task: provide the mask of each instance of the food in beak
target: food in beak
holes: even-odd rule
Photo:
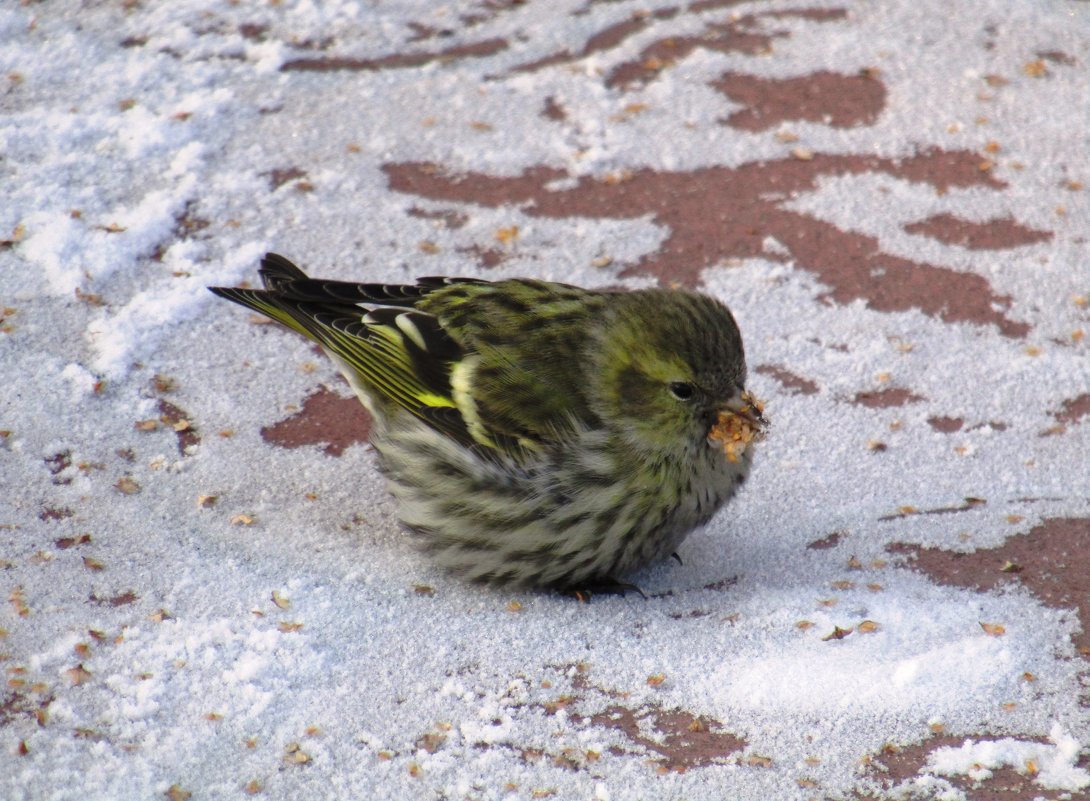
[[[707,438],[720,443],[729,462],[737,462],[750,444],[763,438],[769,425],[762,413],[764,404],[746,391],[741,397],[743,404],[740,408],[726,408],[721,411]]]

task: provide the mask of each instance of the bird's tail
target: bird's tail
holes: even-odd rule
[[[256,289],[229,287],[208,287],[211,292],[257,312],[315,341],[320,341],[313,319],[291,296],[290,284],[294,281],[307,280],[306,274],[289,260],[275,253],[267,253],[261,262],[260,273],[265,289]]]

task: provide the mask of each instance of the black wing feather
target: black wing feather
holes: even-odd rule
[[[450,369],[463,355],[463,350],[432,315],[407,309],[434,290],[459,283],[488,283],[479,279],[431,277],[420,279],[416,285],[363,284],[310,278],[289,260],[271,252],[261,262],[260,274],[266,290],[210,287],[214,293],[262,313],[308,337],[345,359],[377,390],[441,432],[468,447],[479,449],[457,407],[422,403],[415,393],[421,389],[442,398],[451,398]],[[386,369],[377,366],[396,351],[409,360],[402,368],[388,362]],[[402,347],[393,349],[387,336],[395,331]],[[356,304],[377,303],[378,308]],[[418,389],[406,392],[410,383]]]
[[[412,307],[421,299],[437,289],[458,284],[478,284],[489,283],[480,279],[464,277],[422,277],[414,284],[397,284],[363,283],[311,278],[286,258],[274,253],[267,253],[261,263],[260,273],[266,289],[280,294],[284,299],[301,302],[350,304],[371,303],[383,306]]]

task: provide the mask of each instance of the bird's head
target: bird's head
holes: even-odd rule
[[[616,295],[604,310],[590,348],[593,373],[587,375],[590,404],[603,420],[613,422],[636,451],[652,456],[692,457],[726,417],[737,417],[758,431],[766,424],[757,403],[745,391],[746,367],[741,334],[729,310],[721,303],[704,295],[674,290],[650,289]]]

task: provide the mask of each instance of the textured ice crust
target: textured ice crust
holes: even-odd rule
[[[362,798],[551,799],[972,797],[966,787],[1021,782],[1023,797],[1076,798],[1090,787],[1084,527],[1088,527],[1090,239],[1083,108],[1090,93],[1090,10],[1081,3],[886,3],[479,2],[85,3],[63,0],[0,7],[0,486],[0,799]],[[588,606],[548,593],[502,592],[457,582],[412,549],[366,444],[327,453],[308,398],[351,395],[334,369],[303,341],[214,299],[203,287],[252,281],[264,251],[276,249],[322,277],[398,282],[420,275],[532,276],[595,286],[692,285],[729,304],[745,337],[752,389],[775,427],[751,448],[755,465],[741,494],[671,559],[630,577],[650,598],[596,598]],[[882,108],[806,110],[785,82],[821,73],[882,83]],[[303,445],[275,445],[269,429],[287,419]],[[1017,534],[1033,538],[1015,561],[1002,548]]]

